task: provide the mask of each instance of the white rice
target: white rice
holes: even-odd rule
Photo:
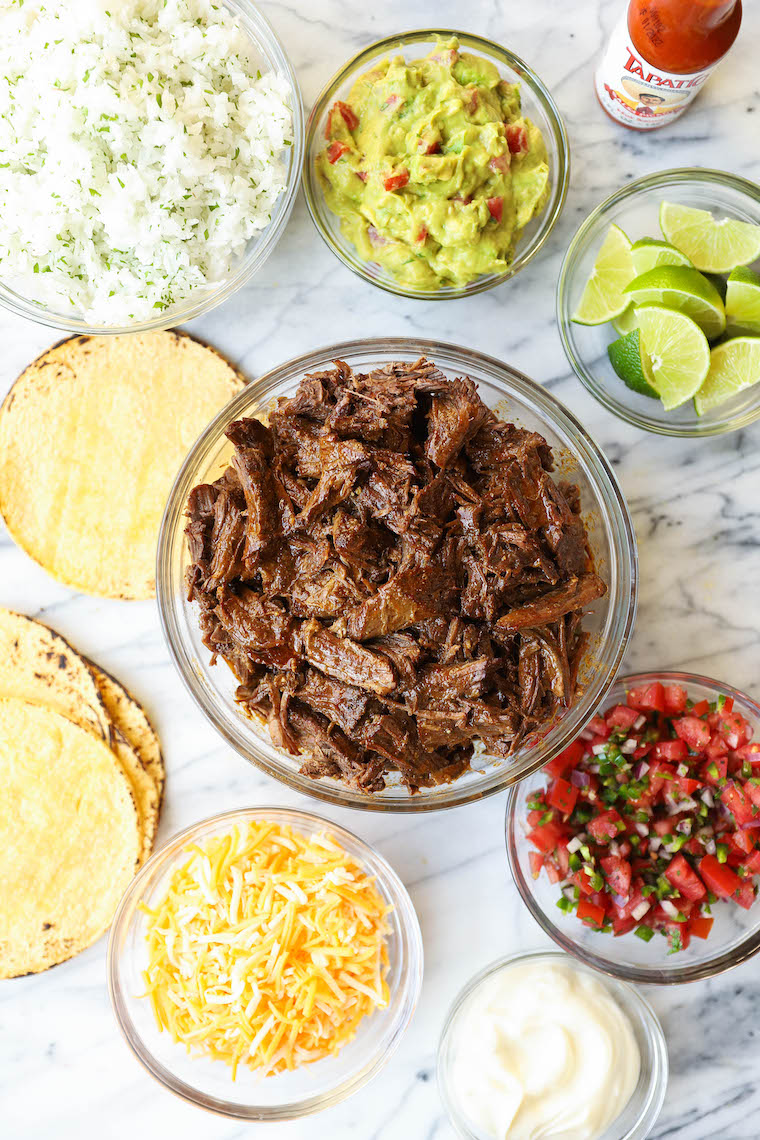
[[[94,323],[116,325],[149,318],[200,289],[222,282],[249,239],[267,226],[275,201],[286,185],[285,147],[292,143],[291,90],[282,76],[259,73],[251,41],[226,8],[207,0],[0,0],[0,277],[36,299]]]

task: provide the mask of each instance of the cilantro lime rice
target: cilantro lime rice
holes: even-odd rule
[[[280,75],[261,74],[251,41],[227,8],[207,0],[23,0],[0,0],[0,277],[34,299],[97,324],[114,325],[148,319],[198,290],[222,282],[249,239],[267,226],[274,204],[286,185],[286,147],[292,143],[291,88]]]

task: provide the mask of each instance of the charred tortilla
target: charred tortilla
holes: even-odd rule
[[[13,539],[58,581],[89,594],[121,600],[154,597],[156,544],[161,517],[172,482],[190,446],[211,419],[245,383],[240,374],[215,351],[185,335],[172,331],[104,337],[79,336],[59,343],[31,364],[15,383],[0,410],[0,511]]]
[[[54,711],[17,699],[1,699],[0,704],[0,836],[0,978],[39,972],[67,959],[93,943],[108,928],[119,901],[134,872],[140,844],[139,818],[125,774],[106,743]]]
[[[110,719],[138,755],[142,765],[154,781],[160,798],[163,792],[165,770],[159,740],[142,706],[116,679],[93,662],[88,660],[89,667],[94,677]]]

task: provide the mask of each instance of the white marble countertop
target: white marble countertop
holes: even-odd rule
[[[554,288],[562,254],[581,219],[607,194],[630,178],[668,167],[699,164],[723,168],[760,180],[759,101],[756,60],[760,12],[747,3],[744,27],[733,54],[690,112],[672,127],[647,135],[619,129],[598,109],[592,87],[592,66],[624,0],[533,0],[525,5],[469,0],[466,12],[453,0],[391,0],[375,6],[352,0],[291,0],[263,4],[297,70],[307,107],[328,77],[355,51],[380,36],[437,22],[499,39],[531,63],[550,88],[567,122],[572,148],[572,185],[563,215],[547,247],[520,277],[489,293],[447,304],[403,302],[359,281],[338,263],[315,233],[302,199],[279,246],[258,278],[235,298],[192,327],[255,376],[279,362],[331,340],[390,334],[431,336],[462,343],[502,358],[548,386],[578,415],[611,459],[630,503],[638,533],[642,585],[638,623],[625,668],[670,667],[703,671],[760,694],[760,607],[755,581],[760,565],[760,426],[719,439],[693,443],[657,438],[621,424],[594,402],[568,370],[554,323]],[[377,845],[405,880],[420,916],[427,964],[421,1000],[409,1033],[382,1074],[347,1102],[319,1116],[284,1125],[245,1125],[206,1115],[169,1095],[143,1072],[116,1030],[105,987],[105,940],[49,973],[0,983],[0,1137],[130,1140],[182,1135],[187,1140],[230,1140],[243,1135],[289,1140],[454,1140],[437,1095],[434,1068],[437,1040],[448,1005],[470,975],[504,952],[539,946],[544,940],[510,883],[503,843],[504,795],[451,812],[400,818],[328,808],[324,812]],[[154,603],[118,603],[86,598],[57,585],[13,546],[4,531],[0,536],[0,603],[40,616],[119,677],[145,702],[161,735],[169,774],[160,840],[201,817],[234,806],[285,803],[323,809],[261,775],[223,744],[193,705],[168,659]],[[672,1074],[666,1104],[652,1138],[758,1140],[760,1122],[760,974],[756,961],[712,982],[648,991],[667,1034]],[[27,362],[58,338],[51,330],[0,315],[0,397]]]

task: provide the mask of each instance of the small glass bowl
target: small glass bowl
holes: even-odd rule
[[[551,885],[544,874],[533,880],[529,864],[529,852],[534,849],[527,839],[527,802],[537,785],[529,780],[511,790],[506,809],[506,842],[509,865],[522,900],[541,927],[561,948],[593,968],[629,982],[656,984],[684,983],[715,976],[746,961],[760,950],[760,901],[748,910],[726,901],[718,901],[712,908],[714,924],[707,940],[692,938],[688,949],[672,954],[668,953],[666,940],[657,934],[648,944],[631,933],[619,937],[590,930],[573,913],[565,914],[556,905],[560,894],[558,885]],[[760,705],[747,695],[729,685],[695,674],[676,672],[635,673],[617,679],[604,700],[604,708],[625,702],[626,692],[632,688],[656,682],[683,685],[694,702],[704,699],[715,701],[721,696],[733,698],[735,711],[741,713],[753,727],[755,739],[760,733]]]
[[[285,79],[291,91],[293,122],[293,143],[282,157],[287,169],[285,187],[275,202],[268,225],[247,243],[246,251],[234,262],[226,280],[217,285],[196,290],[184,300],[159,312],[155,317],[121,326],[92,324],[71,312],[58,311],[21,293],[0,280],[0,305],[15,314],[45,325],[77,334],[105,335],[144,332],[169,328],[185,323],[210,311],[234,294],[260,270],[280,239],[291,214],[300,185],[304,150],[304,116],[301,94],[296,74],[282,45],[268,21],[250,0],[221,0],[248,34],[261,61],[263,71],[276,72]]]
[[[660,202],[669,201],[760,225],[760,185],[728,173],[709,169],[694,168],[668,170],[628,183],[601,203],[581,225],[567,249],[558,280],[556,303],[559,332],[568,360],[581,382],[606,408],[625,421],[640,428],[663,435],[702,438],[744,428],[760,417],[760,383],[738,394],[729,401],[698,417],[691,400],[671,411],[665,411],[659,400],[632,392],[614,372],[606,349],[619,335],[610,324],[586,327],[571,321],[610,223],[618,225],[632,241],[647,237],[663,239],[658,220]]]
[[[290,361],[251,383],[219,413],[192,448],[171,490],[159,536],[157,563],[157,596],[159,613],[171,655],[192,697],[213,725],[242,756],[274,778],[307,795],[344,806],[368,810],[412,812],[436,810],[477,800],[499,791],[541,767],[573,740],[608,690],[617,673],[634,623],[637,594],[637,553],[631,518],[611,467],[579,422],[546,389],[500,361],[453,345],[414,338],[390,338],[349,342],[323,348]],[[196,485],[220,477],[233,451],[224,434],[227,424],[240,417],[263,417],[278,397],[291,397],[305,373],[330,368],[337,358],[364,372],[400,360],[415,360],[425,354],[450,378],[468,374],[477,384],[482,399],[501,416],[542,434],[554,451],[558,477],[578,485],[589,541],[597,571],[608,584],[608,595],[590,607],[583,626],[592,637],[580,671],[581,692],[574,705],[557,720],[526,741],[508,761],[476,755],[471,768],[451,784],[422,790],[412,796],[400,781],[375,794],[362,793],[331,778],[316,780],[299,773],[300,760],[274,747],[266,729],[243,714],[233,698],[238,683],[224,661],[210,667],[210,653],[202,643],[196,606],[188,602],[184,576],[190,559],[184,533],[187,494]]]
[[[331,79],[316,100],[307,123],[304,186],[308,207],[316,228],[327,245],[348,268],[368,282],[398,296],[428,300],[443,300],[470,296],[499,285],[521,271],[543,246],[559,217],[566,197],[570,172],[569,141],[556,104],[541,80],[521,59],[500,45],[480,37],[457,31],[428,29],[408,32],[388,37],[374,43],[349,60]],[[339,220],[328,208],[316,171],[316,157],[325,145],[325,129],[328,112],[337,99],[346,99],[356,79],[388,56],[403,55],[407,60],[418,59],[430,52],[439,40],[447,40],[455,35],[462,47],[493,62],[506,80],[520,84],[523,112],[542,132],[548,152],[550,168],[550,195],[544,210],[522,232],[512,264],[504,274],[484,274],[460,289],[448,285],[437,290],[414,289],[400,283],[380,265],[363,261],[341,231]]]
[[[183,1099],[217,1114],[244,1120],[283,1121],[318,1112],[345,1099],[380,1072],[395,1051],[413,1016],[421,987],[423,971],[423,949],[419,923],[407,891],[393,869],[380,854],[349,831],[319,816],[293,809],[268,807],[230,811],[204,820],[180,832],[145,864],[124,894],[110,930],[107,965],[109,993],[118,1025],[137,1059],[158,1082]],[[388,1006],[364,1019],[355,1038],[335,1056],[290,1072],[260,1079],[241,1064],[234,1082],[225,1063],[188,1055],[185,1048],[157,1027],[150,1002],[144,996],[143,971],[147,964],[145,941],[147,923],[139,904],[154,906],[164,893],[170,875],[186,857],[187,846],[258,819],[289,826],[306,835],[325,830],[374,877],[379,892],[392,908],[388,918],[391,928],[387,943],[390,966],[387,977],[390,993]]]
[[[640,1073],[637,1085],[627,1106],[597,1140],[645,1140],[658,1117],[664,1102],[668,1076],[668,1056],[665,1038],[660,1022],[649,1004],[638,991],[624,983],[609,979],[602,983],[630,1022],[640,1052]],[[448,1115],[455,1129],[464,1140],[494,1140],[478,1129],[467,1117],[457,1102],[453,1080],[453,1066],[456,1054],[455,1039],[460,1022],[470,1000],[478,989],[498,974],[515,966],[531,963],[562,965],[600,980],[593,970],[556,950],[523,952],[499,959],[472,978],[456,998],[448,1014],[439,1045],[437,1069],[439,1090]]]

